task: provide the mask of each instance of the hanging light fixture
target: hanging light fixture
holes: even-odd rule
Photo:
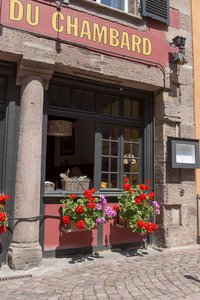
[[[61,136],[59,137],[66,136],[72,136],[72,122],[64,120],[49,120],[48,123],[48,128],[47,135],[52,136]]]

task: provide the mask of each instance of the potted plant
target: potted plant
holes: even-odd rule
[[[133,231],[139,233],[143,235],[150,234],[154,231],[158,231],[158,225],[154,222],[152,222],[155,213],[160,215],[160,207],[157,201],[153,201],[155,194],[150,191],[150,183],[149,179],[145,184],[136,185],[135,187],[130,185],[128,178],[124,178],[123,194],[118,197],[118,207],[115,209],[118,210],[119,223],[126,227],[128,227]]]
[[[115,217],[118,213],[109,206],[105,207],[107,201],[104,195],[94,196],[94,193],[97,191],[93,188],[89,190],[85,190],[84,193],[79,196],[75,194],[71,194],[67,197],[60,200],[63,205],[62,210],[62,225],[61,227],[63,231],[68,232],[73,231],[77,231],[90,230],[94,228],[99,224],[103,224],[105,222],[109,219]]]
[[[11,197],[8,195],[0,195],[0,236],[3,232],[4,234],[7,230],[8,222],[8,218],[6,212],[4,211],[5,207],[5,202]]]

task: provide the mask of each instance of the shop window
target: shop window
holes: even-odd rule
[[[116,89],[108,89],[109,93],[102,87],[98,88],[94,83],[93,90],[86,85],[84,88],[78,83],[73,85],[69,82],[63,87],[58,85],[50,84],[49,97],[48,121],[54,120],[66,121],[72,129],[65,129],[71,133],[65,137],[60,136],[54,129],[52,134],[48,133],[47,138],[46,171],[45,181],[53,184],[53,189],[49,192],[58,192],[63,193],[62,179],[59,174],[67,174],[68,178],[76,180],[82,178],[88,178],[88,187],[95,187],[98,191],[111,192],[120,192],[122,189],[124,176],[128,177],[132,185],[143,181],[144,159],[144,136],[145,122],[146,115],[144,107],[146,97],[139,93],[122,93],[119,91],[117,95]],[[72,192],[72,185],[65,192]],[[53,102],[51,98],[53,94],[53,99],[59,99],[61,100]]]
[[[128,12],[128,0],[96,0],[97,3],[101,3],[101,4],[109,6],[114,8],[117,9],[127,12]]]
[[[142,16],[149,17],[155,19],[168,25],[169,25],[170,20],[169,19],[169,0],[143,0],[141,1],[142,11]]]

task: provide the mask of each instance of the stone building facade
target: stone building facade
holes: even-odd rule
[[[198,40],[199,32],[199,23],[198,12],[200,8],[200,4],[198,1],[194,0],[191,3],[192,23],[193,49],[193,53],[194,85],[194,104],[195,118],[196,138],[199,139],[200,135],[200,124],[199,105],[200,87],[199,82],[200,84],[199,76],[200,78],[200,63],[199,54],[200,50],[199,45],[199,38]],[[196,171],[196,183],[197,203],[197,207],[198,213],[197,220],[199,219],[200,211],[199,199],[200,189],[200,171],[198,168]],[[197,221],[197,242],[199,243],[200,224]]]
[[[99,150],[97,125],[105,123],[134,130],[133,137],[137,145],[136,168],[130,172],[134,182],[142,182],[147,179],[151,179],[157,199],[161,206],[161,214],[157,218],[159,229],[154,242],[161,247],[169,247],[195,244],[197,239],[197,215],[195,181],[195,169],[173,169],[169,164],[168,137],[195,139],[195,131],[193,91],[193,67],[190,1],[184,0],[174,0],[166,1],[167,20],[150,18],[145,13],[144,7],[148,1],[124,1],[126,5],[122,9],[113,8],[110,2],[106,5],[102,1],[70,0],[69,4],[51,1],[1,0],[0,73],[2,96],[0,100],[2,113],[0,132],[0,141],[3,147],[0,169],[1,193],[10,193],[12,200],[7,208],[10,216],[10,231],[2,237],[2,262],[8,256],[8,262],[12,269],[28,268],[40,265],[44,254],[57,255],[61,251],[91,247],[103,249],[107,247],[137,242],[137,237],[115,228],[115,224],[111,223],[102,231],[94,232],[92,237],[81,241],[77,236],[63,237],[59,230],[59,201],[63,194],[59,193],[45,193],[44,186],[45,179],[57,183],[51,172],[58,171],[77,165],[84,167],[85,175],[91,174],[95,186],[102,194],[101,182],[106,180],[98,177],[102,170],[98,160]],[[75,135],[75,150],[62,157],[57,154],[61,147],[56,138],[53,143],[47,136],[47,122],[53,117],[74,121]],[[185,50],[187,59],[187,64],[178,64],[172,60],[173,53],[178,52],[178,48],[172,45],[172,39],[177,36],[183,36],[186,40]],[[78,150],[85,140],[81,139],[82,131],[86,138],[91,129],[92,152],[83,147],[82,158]],[[94,111],[93,100],[98,110],[108,100],[111,106],[109,113],[105,113],[107,106],[103,106],[103,112]],[[115,106],[116,102],[123,107],[123,103],[130,103],[124,109],[124,119]],[[117,193],[112,186],[107,194],[113,204]],[[113,182],[119,184],[125,170],[118,168],[119,177],[113,177]],[[87,109],[78,103],[82,99],[91,100],[91,106]],[[55,168],[47,175],[47,171],[52,163]],[[66,104],[71,96],[72,104]],[[49,149],[55,146],[53,155]]]

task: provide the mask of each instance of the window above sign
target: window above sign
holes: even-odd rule
[[[96,2],[104,5],[109,6],[113,8],[118,9],[123,11],[128,12],[128,0],[96,0]]]

